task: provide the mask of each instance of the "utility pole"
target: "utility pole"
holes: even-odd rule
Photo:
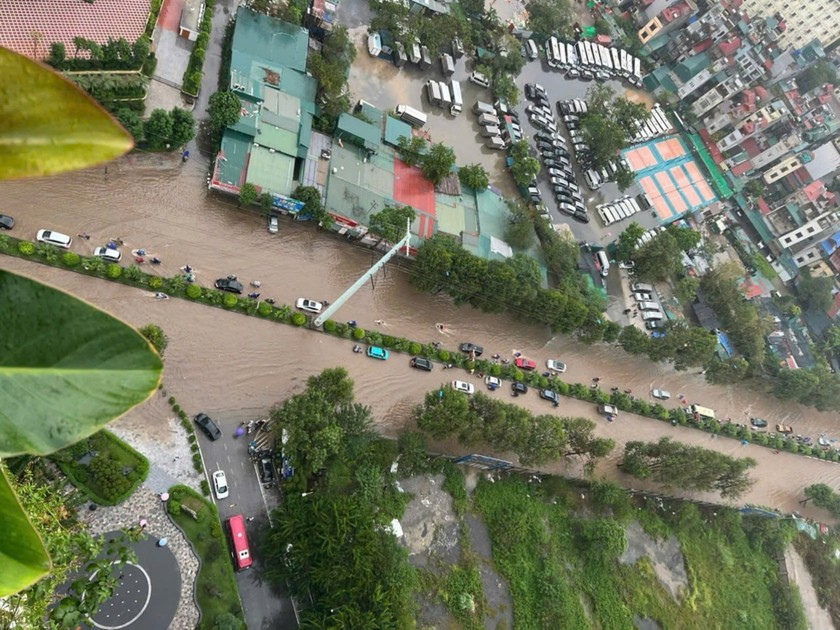
[[[376,273],[405,245],[406,254],[407,256],[411,236],[410,231],[411,220],[407,219],[406,235],[388,252],[367,271],[323,312],[313,321],[314,327],[320,328],[323,324],[328,319]]]

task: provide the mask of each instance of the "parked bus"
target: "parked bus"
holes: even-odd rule
[[[565,44],[556,41],[553,47],[554,53],[559,62],[560,68],[564,69],[568,69],[569,65],[567,58]]]
[[[395,108],[395,112],[400,119],[415,127],[421,127],[425,125],[427,121],[427,118],[426,114],[407,105],[397,105]]]
[[[559,67],[559,61],[555,53],[557,41],[556,37],[552,36],[546,40],[545,45],[545,49],[547,61],[549,67],[554,68]]]
[[[245,529],[245,518],[241,515],[235,515],[227,520],[226,527],[232,552],[235,570],[240,571],[251,567],[253,561],[250,552]]]
[[[586,65],[586,57],[584,53],[584,41],[578,41],[575,45],[575,50],[578,61],[578,65],[582,66]]]
[[[453,116],[462,111],[463,107],[463,102],[460,83],[454,80],[451,82],[452,100],[452,105],[450,112]]]
[[[642,77],[641,72],[641,66],[639,58],[633,58],[633,73],[638,80],[641,80]]]
[[[700,406],[700,405],[693,404],[689,407],[689,411],[695,416],[695,419],[705,419],[714,420],[716,419],[716,415],[714,410]]]
[[[605,226],[606,227],[616,222],[616,220],[610,208],[608,207],[599,208],[598,212]]]
[[[623,76],[623,71],[621,67],[619,50],[615,48],[611,48],[610,51],[613,67],[616,74]]]
[[[574,46],[569,43],[561,43],[561,47],[563,47],[565,51],[566,61],[570,68],[576,66],[578,62],[576,57],[575,50]]]

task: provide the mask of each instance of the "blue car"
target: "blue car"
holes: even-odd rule
[[[386,349],[376,346],[369,346],[367,350],[367,356],[373,358],[381,360],[387,360],[389,355],[388,351]]]

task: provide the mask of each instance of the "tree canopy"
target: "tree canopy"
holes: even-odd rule
[[[800,271],[800,275],[797,289],[799,297],[806,309],[823,312],[828,310],[831,305],[833,298],[832,291],[834,282],[832,277],[820,276],[812,276],[807,267],[803,267]]]
[[[544,41],[555,34],[567,37],[572,37],[572,13],[567,0],[557,0],[553,1],[543,0],[530,0],[525,7],[528,17],[528,28],[533,31],[539,41]]]
[[[641,278],[649,280],[660,281],[666,280],[680,272],[682,268],[682,253],[678,242],[674,235],[666,231],[658,234],[644,244],[635,249],[631,257],[635,264],[636,275]]]
[[[516,183],[520,186],[526,186],[536,177],[540,170],[540,165],[539,161],[530,156],[527,141],[523,139],[512,144],[510,154],[512,160],[511,173]]]
[[[406,235],[407,222],[414,219],[415,215],[414,209],[409,206],[387,206],[377,213],[371,214],[368,224],[370,233],[393,244],[398,242]]]
[[[327,227],[331,220],[330,216],[326,209],[322,204],[320,192],[314,186],[304,186],[300,185],[294,190],[291,196],[295,199],[304,203],[302,214],[310,217],[322,227]]]
[[[626,444],[624,454],[619,466],[625,472],[641,479],[650,478],[665,485],[688,490],[719,492],[723,498],[737,498],[750,488],[754,481],[748,475],[748,470],[756,465],[755,459],[747,458],[734,458],[715,451],[673,441],[667,437],[663,437],[657,442],[630,441]]]
[[[454,150],[441,143],[435,143],[430,148],[428,152],[423,158],[421,167],[424,177],[432,182],[436,185],[449,175],[456,161]]]
[[[219,91],[210,96],[209,100],[208,109],[209,119],[211,127],[217,132],[221,131],[225,128],[236,124],[240,117],[242,106],[239,97],[234,93],[230,91]]]
[[[458,173],[461,183],[477,191],[482,190],[487,188],[489,184],[489,177],[487,172],[481,164],[476,163],[460,167]]]

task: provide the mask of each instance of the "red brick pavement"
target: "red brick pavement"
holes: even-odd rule
[[[0,0],[0,45],[33,58],[46,58],[49,54],[50,43],[64,42],[68,57],[74,54],[73,38],[78,36],[103,44],[110,38],[117,39],[121,37],[132,43],[143,33],[150,10],[150,0],[96,0],[91,4],[81,0]]]

